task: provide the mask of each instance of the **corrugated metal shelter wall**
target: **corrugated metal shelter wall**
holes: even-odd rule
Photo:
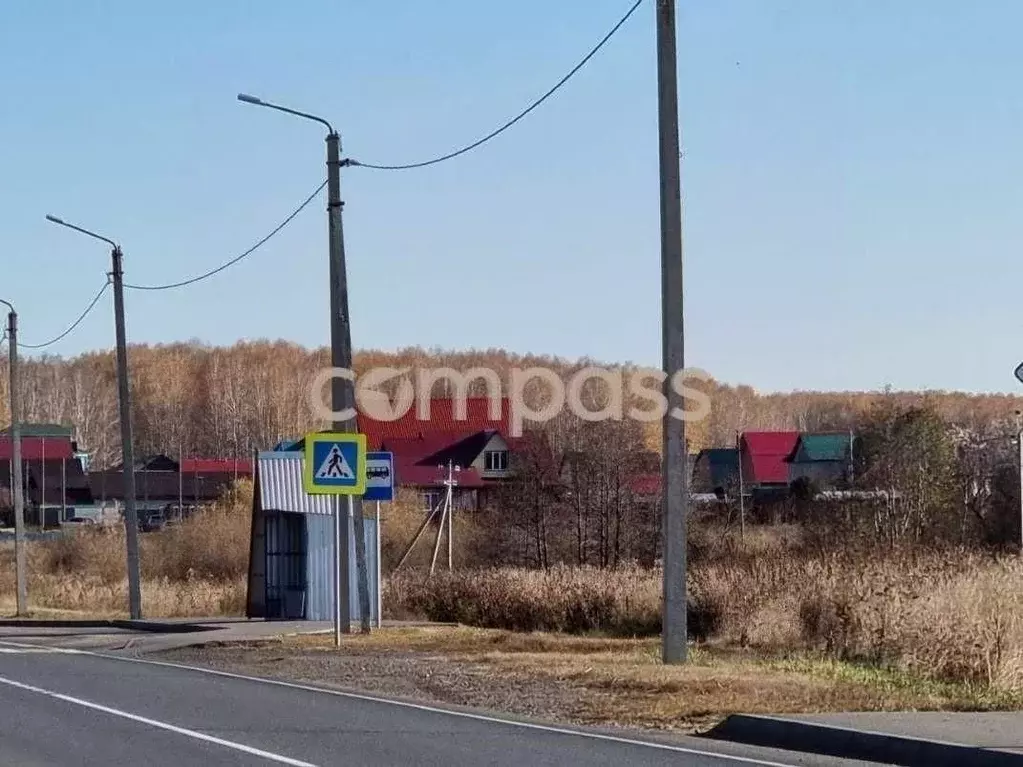
[[[334,588],[334,516],[306,515],[307,543],[307,587],[306,620],[332,620],[334,616],[335,593]],[[377,594],[380,586],[377,581],[376,522],[371,518],[364,518],[364,524],[370,603],[370,619],[374,622],[377,618]],[[349,595],[353,621],[362,620],[358,592],[358,579],[355,549],[354,519],[349,518]],[[342,497],[341,504],[346,503]]]
[[[304,464],[304,454],[296,452],[261,452],[258,457],[258,469],[260,480],[260,500],[263,510],[274,510],[310,514],[333,515],[333,495],[310,495],[305,492],[302,473]]]
[[[265,538],[252,547],[254,556],[261,544],[265,554],[265,575],[261,579],[258,568],[250,564],[250,589],[261,580],[265,583],[266,601],[263,613],[266,618],[303,617],[308,620],[332,620],[334,615],[334,520],[335,496],[306,494],[303,484],[304,453],[300,452],[259,452],[256,464],[257,495],[254,501],[254,519],[262,518]],[[364,518],[371,611],[370,620],[377,618],[376,522],[371,518]],[[350,601],[354,621],[361,620],[358,596],[358,586],[353,519],[349,519]],[[304,594],[304,609],[295,616],[297,593],[300,588]],[[250,612],[258,614],[258,598],[250,597]],[[302,533],[300,542],[293,525],[298,525]],[[341,496],[342,509],[347,501]]]

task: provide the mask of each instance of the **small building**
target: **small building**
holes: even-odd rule
[[[57,526],[74,515],[76,507],[92,505],[91,491],[83,470],[82,453],[73,439],[73,430],[69,427],[53,424],[22,423],[19,427],[26,523],[35,526]],[[0,432],[0,484],[5,500],[0,515],[6,522],[8,517],[13,518],[11,486],[13,469],[12,464],[14,444],[8,427]]]
[[[136,507],[139,512],[160,512],[170,506],[183,507],[212,503],[224,495],[237,480],[251,478],[253,461],[238,459],[185,459],[180,462],[163,454],[143,456],[135,462],[135,487]],[[93,498],[99,503],[124,500],[124,473],[121,467],[107,470],[89,472],[89,483]]]
[[[813,433],[800,435],[793,449],[787,458],[789,483],[802,479],[808,480],[821,489],[837,488],[848,485],[851,478],[852,452],[854,448],[854,436],[850,433]]]
[[[31,423],[21,423],[19,430],[22,440],[23,458],[27,449],[45,458],[63,457],[68,445],[71,456],[78,459],[83,471],[88,471],[90,463],[90,454],[79,448],[73,427],[59,424]],[[0,430],[0,459],[9,459],[11,448],[10,438],[11,426]]]
[[[488,494],[515,476],[514,441],[509,435],[510,403],[508,398],[499,398],[496,408],[489,397],[466,397],[464,414],[459,412],[456,401],[450,398],[431,398],[426,413],[421,415],[417,404],[395,421],[378,420],[365,413],[358,413],[358,429],[367,435],[369,449],[393,452],[397,485],[417,491],[425,510],[434,508],[444,495],[448,463],[459,467],[452,493],[455,509],[478,510],[486,503]]]
[[[496,407],[489,397],[466,397],[464,414],[458,411],[457,402],[449,398],[430,398],[426,414],[420,414],[418,403],[396,420],[379,420],[362,411],[357,414],[358,431],[366,435],[368,451],[388,451],[394,455],[395,486],[415,491],[424,509],[434,509],[444,496],[449,463],[459,470],[454,474],[453,505],[458,510],[478,510],[486,504],[489,495],[516,475],[515,452],[522,439],[509,437],[510,401],[500,397]],[[273,449],[278,452],[303,451],[304,440],[300,438],[281,442]]]
[[[748,494],[754,506],[770,506],[786,500],[789,496],[789,479],[787,459],[796,445],[799,435],[797,431],[759,431],[742,433],[740,437],[740,461],[744,491]]]
[[[738,494],[740,484],[739,463],[739,448],[710,448],[699,451],[695,459],[692,478],[692,489],[694,493],[713,494],[721,498]]]
[[[246,616],[268,620],[331,620],[334,615],[335,598],[334,579],[334,511],[339,501],[345,507],[345,499],[329,495],[310,495],[305,492],[303,482],[304,453],[292,451],[270,451],[258,453],[255,469]],[[377,528],[374,518],[364,518],[371,612],[370,619],[376,621],[379,609],[378,550]],[[354,520],[348,517],[349,561],[347,577],[352,621],[361,620],[355,547]]]

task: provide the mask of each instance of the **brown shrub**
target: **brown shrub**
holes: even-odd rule
[[[969,551],[898,551],[883,555],[792,553],[694,563],[689,571],[690,635],[773,651],[816,650],[834,658],[905,667],[940,678],[986,684],[1008,689],[1023,689],[1023,563],[1017,558],[997,558]],[[615,570],[557,567],[545,572],[501,567],[428,577],[414,571],[391,577],[385,586],[385,605],[390,611],[477,626],[523,631],[601,632],[616,635],[657,634],[660,628],[661,571],[626,568]]]
[[[56,575],[71,576],[88,573],[106,583],[115,583],[126,576],[126,552],[124,531],[122,527],[85,528],[56,539],[28,545],[30,572],[42,575]]]
[[[545,571],[506,568],[498,569],[444,572],[429,579],[421,572],[411,571],[390,578],[386,584],[384,599],[388,607],[417,612],[433,620],[520,631],[561,631],[575,633],[598,631],[621,635],[655,634],[660,628],[660,584],[649,571],[631,568],[614,571],[559,566]]]
[[[249,481],[240,481],[237,486],[216,503],[202,509],[192,517],[177,525],[170,526],[159,533],[143,536],[140,556],[144,577],[180,581],[200,580],[225,581],[245,576],[248,570],[253,484]]]

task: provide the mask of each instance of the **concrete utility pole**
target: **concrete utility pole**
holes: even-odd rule
[[[10,437],[12,445],[11,487],[14,510],[15,537],[16,595],[16,609],[18,617],[27,617],[28,611],[26,565],[26,548],[24,510],[24,488],[22,472],[20,413],[20,399],[18,395],[17,314],[12,304],[0,299],[10,309],[8,319],[10,412],[11,418]]]
[[[1017,437],[1018,461],[1020,489],[1020,506],[1019,510],[1020,514],[1020,553],[1023,557],[1023,413],[1016,411],[1017,431]]]
[[[138,520],[136,506],[135,477],[127,351],[124,311],[123,290],[122,251],[115,241],[47,214],[48,220],[109,244],[111,248],[112,268],[111,275],[114,290],[116,349],[123,473],[124,521],[126,532],[127,564],[129,592],[129,606],[131,619],[138,620],[142,618],[138,534]]]
[[[737,429],[736,434],[736,440],[739,488],[740,514],[740,540],[743,545],[745,544],[745,507],[744,482],[742,466],[741,434]]]
[[[238,94],[238,101],[273,109],[320,123],[327,128],[328,211],[331,353],[331,363],[334,368],[352,370],[352,350],[342,218],[343,203],[340,192],[340,169],[343,163],[340,157],[340,137],[326,119],[271,103],[247,94]],[[362,498],[348,495],[347,514],[353,520],[362,634],[371,631],[370,605],[364,519],[362,515]],[[346,633],[350,633],[351,611],[348,589],[349,555],[347,519],[342,525],[338,503],[335,535],[344,540],[338,540],[339,577],[337,587],[341,614],[348,616],[341,628]],[[334,414],[349,410],[355,411],[354,381],[335,376],[331,381],[331,401]],[[357,433],[357,423],[354,417],[333,423],[333,431],[345,433]]]
[[[662,659],[665,664],[683,663],[687,660],[686,532],[689,483],[684,420],[672,416],[672,410],[684,408],[683,398],[672,385],[671,378],[684,369],[683,277],[682,226],[675,14],[675,0],[657,0],[657,53],[659,140],[662,299],[663,368],[667,378],[664,385],[669,407],[663,419],[662,509],[663,513],[663,588]]]

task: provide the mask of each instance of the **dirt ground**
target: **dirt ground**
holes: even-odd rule
[[[704,731],[730,713],[783,713],[862,710],[985,710],[1021,707],[1022,700],[982,689],[930,681],[898,672],[810,658],[762,658],[721,650],[694,648],[685,666],[665,666],[660,662],[658,640],[622,640],[442,627],[375,630],[370,636],[346,635],[340,650],[335,649],[330,635],[288,637],[266,642],[189,648],[161,654],[165,660],[278,679],[307,682],[425,702],[467,706],[564,723],[653,728],[685,732]]]

